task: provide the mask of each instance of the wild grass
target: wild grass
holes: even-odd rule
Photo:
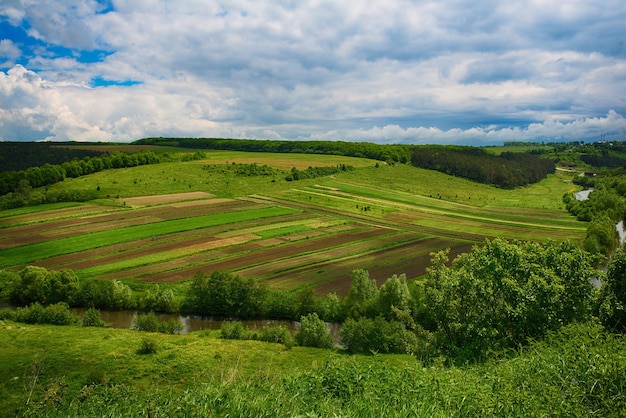
[[[624,339],[608,334],[595,324],[580,324],[567,327],[544,342],[532,344],[522,352],[498,357],[481,364],[458,367],[446,366],[444,358],[425,363],[410,355],[346,355],[342,351],[296,347],[286,351],[283,345],[252,341],[219,340],[214,333],[198,333],[186,335],[162,335],[135,331],[0,323],[0,407],[8,416],[154,416],[206,416],[210,417],[289,416],[481,417],[486,416],[619,416],[626,408],[626,343]],[[153,340],[157,348],[152,354],[138,354],[146,338]]]

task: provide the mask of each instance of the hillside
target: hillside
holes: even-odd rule
[[[626,346],[623,339],[607,335],[594,325],[569,327],[542,343],[536,343],[509,358],[505,357],[474,366],[450,367],[440,364],[424,364],[410,355],[347,355],[331,350],[296,347],[286,351],[282,345],[250,341],[216,340],[215,334],[201,333],[185,336],[167,336],[130,331],[66,326],[27,326],[0,322],[0,405],[5,416],[65,417],[69,416],[234,417],[315,416],[460,417],[507,416],[615,416],[625,409]],[[156,354],[141,354],[137,352],[147,338],[157,341]]]
[[[80,277],[172,283],[190,279],[199,271],[227,270],[262,281],[275,289],[315,288],[318,294],[346,293],[352,269],[365,268],[380,283],[393,274],[406,274],[409,279],[423,276],[432,252],[450,247],[455,255],[488,238],[498,237],[544,241],[548,239],[582,241],[586,224],[577,221],[564,211],[561,195],[577,189],[564,177],[553,175],[539,183],[515,190],[504,190],[401,164],[388,165],[365,159],[330,155],[264,154],[227,151],[206,152],[203,159],[170,162],[107,170],[53,184],[40,193],[88,195],[94,200],[75,205],[44,205],[5,211],[0,216],[0,268],[14,268],[31,264],[52,268],[72,268]],[[296,169],[306,174],[307,167],[353,167],[333,174],[289,181]]]

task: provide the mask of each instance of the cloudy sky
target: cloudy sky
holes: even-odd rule
[[[1,0],[0,5],[0,140],[129,141],[148,136],[220,137],[272,139],[319,139],[403,143],[497,144],[508,141],[626,140],[626,2],[622,0],[388,0],[372,1],[244,0],[222,1],[200,0]]]

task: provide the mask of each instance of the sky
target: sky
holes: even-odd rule
[[[384,0],[370,1],[248,0],[217,1],[205,0],[1,0],[0,5],[0,141],[101,141],[128,142],[144,137],[212,137],[265,139],[365,141],[379,143],[497,145],[507,141],[575,141],[626,140],[626,0]]]

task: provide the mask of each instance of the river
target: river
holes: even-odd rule
[[[180,333],[183,334],[207,329],[212,330],[219,330],[224,322],[232,320],[197,316],[187,316],[175,314],[157,314],[158,320],[163,321],[174,319],[178,319],[181,323],[183,327]],[[105,311],[100,311],[102,320],[111,328],[126,329],[132,329],[135,318],[142,312],[129,310],[117,311]],[[296,321],[278,320],[238,320],[245,328],[253,330],[261,330],[267,327],[280,325],[284,326],[293,333],[299,331],[300,323]],[[336,342],[339,338],[339,333],[341,326],[339,323],[326,323],[327,330]],[[72,311],[79,316],[83,314],[86,308],[73,308]],[[0,303],[0,309],[7,308],[11,309],[16,307],[6,303]]]

